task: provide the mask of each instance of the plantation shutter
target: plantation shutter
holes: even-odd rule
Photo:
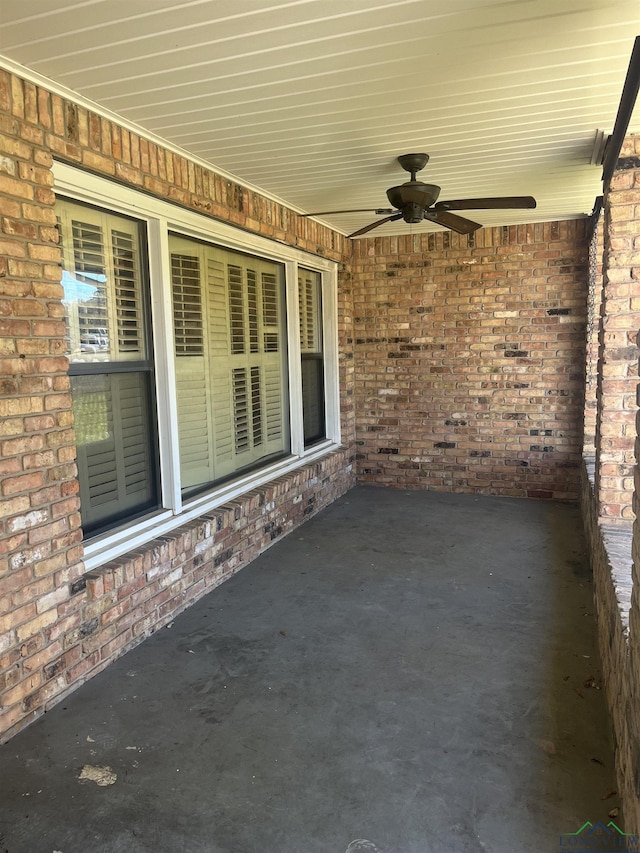
[[[298,309],[301,355],[303,411],[303,427],[305,446],[319,440],[325,436],[324,364],[323,353],[321,311],[321,277],[319,273],[299,267],[298,278]]]
[[[151,495],[149,473],[152,464],[149,451],[146,376],[138,373],[123,373],[72,377],[76,424],[79,477],[82,497],[83,521],[89,527],[104,518],[131,510],[148,501]]]
[[[215,261],[215,275],[211,271],[209,279],[209,301],[211,308],[211,375],[214,382],[216,455],[217,478],[223,477],[285,450],[284,407],[284,365],[282,347],[283,306],[280,268],[273,264],[220,249],[211,248],[211,266]]]
[[[59,227],[64,248],[62,283],[64,287],[71,362],[81,362],[137,360],[146,358],[139,241],[137,224],[125,218],[78,206],[63,205],[59,214]]]
[[[317,353],[320,342],[320,335],[319,300],[317,296],[317,281],[318,274],[311,271],[299,268],[299,286],[298,291],[299,311],[300,345],[302,353]]]
[[[208,397],[209,379],[204,337],[203,298],[201,283],[202,257],[192,249],[195,244],[187,244],[180,253],[171,253],[171,266],[174,328],[176,381],[178,412],[180,464],[183,488],[188,488],[213,479],[212,430],[209,414]]]
[[[235,458],[231,369],[230,364],[230,326],[233,322],[229,305],[238,294],[228,292],[224,261],[209,248],[207,262],[208,279],[209,357],[212,384],[211,395],[215,442],[215,480],[230,475],[236,468]]]
[[[174,327],[176,339],[176,373],[179,408],[179,427],[182,485],[187,490],[226,478],[288,448],[288,435],[285,429],[285,415],[282,284],[280,268],[275,264],[182,238],[171,237],[174,302]],[[185,352],[185,285],[182,258],[189,258],[191,275],[198,278],[201,308],[192,311],[189,343]]]
[[[114,298],[116,323],[115,346],[118,359],[129,358],[140,358],[143,354],[143,332],[144,328],[140,288],[140,274],[136,234],[119,227],[111,229],[110,233],[113,263]]]

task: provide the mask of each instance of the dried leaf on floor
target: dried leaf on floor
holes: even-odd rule
[[[617,791],[613,789],[608,789],[601,798],[602,800],[606,800],[617,794]]]
[[[619,807],[617,807],[613,809],[608,813],[608,817],[613,818],[618,817],[620,811]]]
[[[103,767],[88,765],[84,765],[78,777],[78,781],[90,781],[102,787],[111,785],[115,783],[117,779],[117,774],[108,766]]]

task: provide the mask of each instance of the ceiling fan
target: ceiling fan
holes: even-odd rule
[[[387,196],[393,208],[369,210],[365,209],[330,211],[302,214],[306,217],[343,213],[372,212],[386,217],[369,224],[347,236],[352,237],[360,236],[387,222],[403,219],[408,223],[419,223],[424,219],[439,224],[460,234],[470,234],[483,225],[450,212],[454,210],[489,209],[523,209],[536,207],[536,200],[530,196],[460,199],[445,201],[437,201],[441,189],[438,185],[428,184],[416,180],[416,174],[424,168],[429,159],[429,155],[422,153],[400,155],[397,159],[401,167],[411,174],[411,180],[387,190]]]

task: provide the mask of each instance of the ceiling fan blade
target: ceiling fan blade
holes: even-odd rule
[[[403,214],[397,212],[392,215],[380,220],[375,221],[351,234],[348,235],[349,238],[360,236],[378,227],[379,226],[388,222],[397,220],[402,218]]]
[[[536,207],[536,200],[530,196],[512,197],[478,198],[450,200],[437,202],[432,209],[435,210],[458,210],[481,209],[528,209]]]
[[[328,215],[367,212],[371,212],[377,214],[387,215],[395,213],[397,211],[391,207],[387,209],[365,209],[343,210],[326,211],[303,214],[298,214],[302,217],[308,217]]]
[[[430,209],[424,212],[424,218],[450,229],[460,234],[469,234],[483,227],[482,225],[444,210],[438,210]]]

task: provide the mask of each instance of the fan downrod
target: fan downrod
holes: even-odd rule
[[[403,169],[411,174],[411,181],[416,181],[416,173],[422,170],[429,160],[429,155],[425,153],[413,153],[398,156],[397,161]]]

